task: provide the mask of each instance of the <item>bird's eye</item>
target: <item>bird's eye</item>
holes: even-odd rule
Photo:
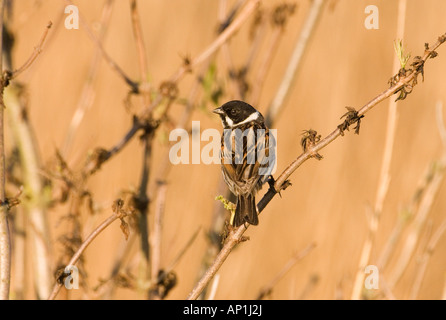
[[[236,115],[237,114],[237,110],[235,109],[231,109],[230,112],[231,115]]]

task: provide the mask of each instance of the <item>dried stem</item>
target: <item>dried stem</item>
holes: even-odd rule
[[[3,99],[3,93],[6,82],[3,75],[3,67],[2,60],[0,57],[0,71],[2,75],[0,81],[0,199],[1,203],[0,208],[0,300],[9,300],[10,283],[11,251],[10,234],[8,222],[7,209],[7,205],[4,205],[5,201],[5,171],[6,167],[5,162],[4,133],[4,111],[5,107]],[[2,57],[3,49],[3,27],[4,7],[5,5],[4,0],[0,0],[0,54]]]
[[[148,78],[148,65],[145,46],[143,38],[142,29],[138,12],[137,1],[135,0],[130,0],[131,14],[132,23],[134,36],[135,36],[135,41],[137,46],[137,50],[139,62],[140,70],[140,76],[142,81],[146,81]]]
[[[148,186],[152,151],[152,137],[146,136],[143,140],[143,156],[141,177],[138,189],[138,208],[139,213],[138,218],[138,224],[140,240],[140,252],[142,256],[140,268],[139,283],[148,283],[150,275],[150,254],[149,249],[150,249],[148,241],[149,237],[148,217],[149,201],[147,190]]]
[[[342,134],[340,128],[338,127],[323,139],[313,146],[309,148],[288,166],[278,178],[275,183],[274,189],[278,192],[286,186],[285,182],[296,169],[306,161],[313,157],[317,153],[335,140]],[[357,117],[363,116],[378,104],[401,90],[406,86],[412,83],[419,73],[414,71],[408,75],[399,79],[393,86],[387,89],[360,108],[357,113]],[[446,34],[439,37],[439,38],[432,47],[430,52],[425,52],[420,61],[425,63],[430,56],[431,52],[436,50],[444,41]]]
[[[437,125],[440,135],[441,140],[443,145],[444,152],[446,152],[446,129],[445,122],[443,118],[443,103],[442,101],[438,101],[436,105],[436,115]]]
[[[215,274],[217,275],[215,276],[210,289],[209,292],[209,296],[208,294],[207,300],[214,300],[217,290],[218,286],[220,282],[220,278],[219,274]]]
[[[389,276],[389,284],[390,288],[394,287],[406,269],[418,241],[421,229],[431,209],[434,200],[442,183],[444,176],[444,169],[446,166],[446,146],[445,142],[446,134],[445,136],[446,130],[442,115],[442,104],[438,103],[436,108],[437,120],[437,124],[444,147],[443,154],[440,160],[432,165],[427,175],[426,180],[427,182],[415,217],[410,226],[408,235],[393,271]],[[416,283],[414,286],[412,296],[416,295],[418,289]],[[418,277],[421,277],[421,278],[416,281],[421,281],[423,271],[422,268]],[[434,241],[439,236],[435,234]],[[440,236],[442,233],[441,228],[439,228]],[[437,243],[435,241],[430,243],[430,245]]]
[[[94,101],[94,91],[93,84],[99,69],[102,51],[97,46],[90,65],[87,77],[83,86],[82,92],[80,95],[80,99],[77,105],[76,110],[71,120],[68,130],[61,148],[61,152],[64,157],[66,157],[76,132],[83,119],[86,112],[92,105]],[[100,25],[100,31],[97,39],[102,42],[105,37],[113,6],[114,0],[108,0],[104,5]]]
[[[139,63],[141,81],[140,90],[139,90],[142,95],[143,104],[146,108],[150,103],[150,98],[149,83],[147,82],[149,77],[148,65],[147,58],[147,54],[144,42],[141,24],[138,11],[137,2],[136,0],[130,0],[131,14],[132,25],[136,43]]]
[[[50,293],[52,283],[51,264],[50,260],[51,256],[51,250],[50,235],[47,217],[47,208],[48,202],[45,195],[44,186],[40,172],[41,165],[40,156],[34,138],[34,133],[29,122],[26,117],[23,117],[23,111],[28,107],[23,102],[21,89],[16,84],[10,84],[5,90],[4,95],[5,101],[8,106],[6,110],[9,118],[12,130],[13,138],[18,148],[20,159],[20,166],[23,173],[23,183],[25,190],[25,198],[23,201],[31,226],[30,238],[33,244],[32,252],[35,289],[38,299],[45,299]]]
[[[229,255],[233,248],[240,242],[243,235],[247,228],[243,225],[242,225],[229,234],[224,246],[216,257],[213,263],[207,270],[201,279],[197,283],[187,298],[189,300],[194,300],[198,298],[201,293],[211,280]]]
[[[175,82],[182,78],[187,71],[194,68],[206,60],[232,36],[242,25],[247,19],[254,11],[259,4],[260,0],[249,0],[237,18],[219,35],[215,41],[210,44],[200,55],[194,58],[191,62],[189,66],[184,66],[179,69],[170,79],[170,81]]]
[[[406,238],[404,245],[393,271],[388,278],[388,283],[390,288],[393,288],[400,278],[407,267],[418,241],[420,232],[423,225],[432,206],[432,204],[438,191],[444,176],[444,171],[442,168],[446,163],[446,157],[443,157],[440,168],[434,169],[433,176],[420,202],[420,206],[417,211],[414,220],[410,226],[409,233]]]
[[[430,239],[422,255],[419,260],[417,272],[414,279],[409,299],[414,301],[417,297],[429,260],[437,244],[442,236],[446,230],[446,220],[444,220]]]
[[[102,44],[99,40],[95,35],[80,13],[79,11],[79,20],[82,25],[91,39],[96,45],[101,52],[103,57],[110,66],[131,88],[132,92],[138,92],[138,84],[132,80],[112,58],[108,54],[105,50]],[[71,5],[74,5],[71,0],[64,0]]]
[[[267,111],[265,119],[268,126],[271,124],[273,119],[276,119],[278,114],[283,106],[293,84],[296,74],[309,40],[317,24],[318,18],[325,0],[314,0],[312,4],[309,12],[291,57],[281,83],[277,92]]]
[[[72,257],[66,266],[74,266],[78,261],[86,249],[99,234],[103,231],[116,220],[124,218],[126,215],[121,212],[115,212],[103,222],[95,229],[94,229],[81,245]],[[54,300],[59,292],[63,285],[62,281],[57,281],[53,288],[51,294],[48,298],[48,300]]]
[[[283,35],[283,28],[275,27],[269,43],[268,48],[263,56],[262,62],[258,68],[256,77],[252,91],[250,102],[254,106],[258,104],[260,97],[262,86],[266,78],[267,73],[272,63],[273,58],[274,54],[278,52],[277,48],[282,35]]]
[[[42,52],[42,48],[50,28],[51,28],[52,24],[51,20],[47,25],[45,30],[38,44],[34,49],[34,51],[28,59],[21,67],[16,70],[12,72],[9,78],[10,80],[14,79],[24,71],[31,66],[32,63],[37,59],[38,55]]]
[[[276,285],[292,268],[295,265],[305,257],[316,247],[316,243],[312,243],[301,251],[297,253],[291,258],[274,278],[264,287],[260,291],[256,299],[260,300],[264,298],[271,293],[273,289]]]
[[[13,138],[19,152],[21,169],[23,173],[23,181],[25,189],[26,199],[24,202],[31,226],[30,238],[33,244],[32,252],[35,289],[38,299],[46,298],[50,294],[52,277],[50,260],[51,256],[50,234],[48,228],[48,223],[46,213],[46,204],[43,187],[42,178],[39,172],[41,167],[40,160],[40,156],[37,149],[33,131],[27,117],[23,117],[23,112],[27,107],[20,98],[23,92],[20,86],[11,83],[3,92],[5,101],[8,106],[7,110],[13,134]],[[31,55],[25,63],[20,68],[13,72],[5,75],[7,81],[14,79],[31,66],[41,52],[52,24],[50,21],[44,31],[39,42]],[[12,56],[12,45],[3,47],[4,55],[8,57]],[[5,69],[12,69],[10,57],[5,60]]]
[[[167,186],[165,182],[159,182],[159,184],[156,207],[154,214],[154,223],[153,230],[150,236],[150,248],[151,258],[150,256],[151,264],[151,279],[157,279],[159,272],[161,269],[161,249],[162,229],[162,225],[165,203],[166,194]],[[152,296],[148,298],[153,299],[158,299],[159,297],[156,290],[151,291]]]
[[[374,242],[375,236],[377,232],[385,198],[386,197],[390,181],[390,168],[392,157],[396,131],[398,114],[397,113],[397,101],[390,99],[389,104],[387,123],[386,136],[383,156],[377,194],[375,202],[374,211],[370,214],[371,219],[369,227],[368,237],[364,243],[358,268],[352,292],[352,300],[360,299],[365,276],[364,269],[369,262],[371,252]],[[407,0],[399,0],[398,7],[397,27],[396,38],[403,39],[404,35],[406,11],[406,6]],[[392,74],[396,74],[401,67],[398,57],[395,54],[394,58]]]
[[[444,278],[443,290],[441,299],[444,300],[446,300],[446,275]]]

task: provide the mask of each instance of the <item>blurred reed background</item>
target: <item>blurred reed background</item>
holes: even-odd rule
[[[53,288],[56,270],[64,265],[94,228],[112,214],[113,201],[120,198],[137,209],[148,203],[146,213],[135,210],[134,219],[126,218],[131,227],[128,241],[116,221],[102,232],[86,250],[79,264],[80,289],[59,291],[58,299],[185,299],[219,247],[219,235],[228,216],[215,197],[226,192],[219,165],[193,164],[170,165],[167,156],[169,131],[183,124],[190,131],[192,121],[200,121],[200,129],[221,128],[220,121],[210,110],[231,99],[244,99],[266,114],[284,78],[289,62],[315,1],[189,0],[139,0],[132,11],[132,0],[75,0],[81,18],[78,29],[65,29],[67,0],[14,0],[6,21],[15,41],[12,50],[13,69],[18,67],[31,55],[50,19],[53,23],[39,57],[15,82],[21,85],[18,105],[25,108],[40,164],[34,169],[43,184],[37,201],[25,185],[20,204],[11,210],[13,249],[11,298],[46,299]],[[443,180],[446,146],[439,129],[446,95],[446,48],[440,47],[436,58],[426,63],[424,78],[405,99],[390,107],[395,95],[376,106],[362,120],[359,136],[351,130],[320,152],[324,160],[310,159],[291,176],[292,186],[273,199],[260,216],[260,225],[248,229],[249,240],[238,245],[223,265],[204,298],[227,299],[255,299],[288,266],[292,266],[271,288],[265,299],[442,299],[446,294],[445,184]],[[379,11],[379,29],[368,29],[364,26],[370,1],[325,0],[321,6],[290,91],[272,125],[278,132],[278,174],[301,153],[302,131],[312,128],[324,137],[337,127],[347,105],[358,109],[387,88],[395,70],[394,41],[400,37],[411,58],[424,53],[424,43],[432,43],[446,31],[445,0],[409,1],[401,12],[401,0],[373,0]],[[6,113],[7,165],[12,165],[7,178],[7,194],[12,197],[28,178],[22,162],[15,151],[20,140],[15,136],[10,113]],[[119,143],[134,123],[133,116],[142,114],[151,109],[146,125],[118,152],[105,161],[101,156]],[[193,64],[224,29],[222,22],[242,22],[235,32],[208,58]],[[389,107],[395,111],[395,135],[387,170],[389,180],[382,180],[383,156],[386,146]],[[367,276],[362,269],[366,264],[379,267],[379,289],[363,289]],[[109,63],[113,60],[133,82],[139,84],[140,94],[129,94],[131,88]],[[37,206],[49,228],[39,229],[32,215]],[[175,282],[155,283],[160,270],[169,271]],[[135,32],[134,12],[139,19],[142,43]],[[142,167],[145,160],[149,171],[145,178]],[[247,8],[257,3],[256,9],[245,14]],[[44,243],[39,254],[36,248],[40,240]],[[13,108],[11,101],[5,98],[6,108]]]

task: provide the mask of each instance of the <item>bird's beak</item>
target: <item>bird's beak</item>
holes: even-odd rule
[[[213,112],[214,113],[221,115],[225,114],[224,113],[224,112],[221,108],[221,107],[214,109]]]

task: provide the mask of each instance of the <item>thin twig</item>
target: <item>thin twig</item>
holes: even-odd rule
[[[444,170],[446,166],[446,144],[441,159],[433,164],[428,172],[426,180],[427,182],[418,210],[412,223],[401,253],[392,273],[389,275],[389,284],[391,288],[397,283],[407,267],[416,245],[417,244],[421,228],[425,221],[440,187],[444,177]],[[436,111],[438,127],[443,144],[446,130],[442,115],[442,103],[437,103]],[[417,290],[416,285],[412,291],[412,295],[416,294]]]
[[[184,66],[179,69],[169,80],[173,82],[176,82],[189,70],[194,68],[206,60],[232,36],[241,26],[254,11],[260,2],[260,0],[249,0],[248,2],[238,16],[203,52],[192,60],[191,61],[189,66]]]
[[[131,14],[132,25],[136,43],[139,63],[140,70],[141,84],[139,90],[142,96],[144,107],[147,107],[150,103],[150,89],[148,81],[149,75],[147,57],[147,53],[144,42],[142,29],[141,22],[139,16],[137,4],[137,0],[130,0]]]
[[[23,117],[23,110],[28,107],[24,104],[25,99],[21,99],[23,92],[14,82],[5,89],[4,98],[8,108],[6,109],[12,131],[12,136],[17,146],[20,158],[20,168],[23,173],[23,184],[25,188],[25,198],[23,202],[29,221],[31,227],[30,238],[33,244],[32,256],[35,290],[38,299],[45,299],[50,294],[52,282],[51,265],[50,261],[51,255],[51,246],[47,215],[47,203],[41,200],[45,198],[44,191],[44,185],[39,171],[41,167],[40,154],[36,147],[31,125],[26,117]]]
[[[300,261],[305,257],[316,247],[316,243],[313,242],[301,251],[296,253],[285,265],[273,279],[265,286],[260,290],[258,295],[256,299],[260,300],[271,293],[273,289],[276,285],[292,268],[296,263]]]
[[[146,81],[148,78],[148,65],[147,58],[146,54],[147,54],[143,38],[142,28],[138,12],[137,1],[135,0],[130,0],[131,14],[132,25],[136,43],[140,69],[140,73],[141,81]]]
[[[26,199],[25,203],[30,222],[32,232],[30,237],[34,246],[32,252],[35,290],[38,299],[44,298],[49,295],[51,288],[51,277],[50,256],[51,250],[45,204],[42,200],[43,196],[42,178],[39,174],[40,162],[40,157],[36,148],[31,127],[26,117],[23,117],[23,110],[26,108],[20,100],[22,92],[14,83],[2,92],[3,97],[8,105],[7,111],[9,116],[14,139],[20,155],[20,162],[26,193]],[[39,42],[26,62],[19,68],[12,72],[6,72],[3,80],[8,82],[15,78],[30,67],[37,58],[41,52],[49,31],[52,25],[51,20],[47,25],[43,33]],[[3,48],[3,54],[10,58],[12,54],[12,44]],[[11,59],[7,58],[4,65],[5,69],[12,70]]]
[[[445,151],[443,152],[446,152],[446,127],[445,122],[443,116],[443,103],[441,100],[437,102],[436,107],[436,117],[437,127],[439,131],[441,140]]]
[[[7,205],[5,205],[5,171],[6,167],[5,162],[4,133],[4,111],[5,107],[3,99],[3,95],[5,84],[5,80],[2,72],[3,68],[2,60],[0,57],[0,70],[1,74],[0,85],[0,199],[1,203],[0,208],[0,299],[5,301],[9,299],[11,268],[11,250],[10,235],[7,212],[8,213]],[[4,0],[0,0],[0,53],[2,56],[3,50],[3,27],[4,7],[5,3]]]
[[[274,189],[278,192],[284,188],[286,181],[292,173],[306,161],[314,157],[314,155],[338,138],[342,133],[339,127],[338,127],[327,136],[311,147],[307,149],[307,151],[303,153],[287,167],[275,182]],[[387,89],[367,103],[357,111],[357,117],[363,116],[378,104],[401,90],[406,86],[411,84],[418,75],[418,72],[413,71],[408,75],[399,79],[394,85]],[[446,34],[439,37],[429,52],[425,52],[423,56],[419,59],[424,63],[430,58],[431,52],[436,50],[446,39]]]
[[[191,246],[198,235],[201,228],[199,226],[184,246],[178,253],[168,266],[166,269],[166,272],[169,272],[174,269],[179,262],[183,256]]]
[[[441,299],[443,300],[446,300],[446,276],[444,276],[443,282],[444,280],[443,289],[442,295]]]
[[[165,182],[160,181],[159,183],[160,185],[158,191],[156,206],[154,214],[154,223],[153,230],[151,234],[149,243],[151,256],[150,255],[151,269],[151,279],[156,279],[161,269],[161,248],[162,228],[163,216],[164,212],[166,195],[167,185]],[[155,299],[159,298],[155,289],[152,293],[152,297],[149,296],[150,299]]]
[[[283,107],[285,101],[289,94],[298,70],[309,40],[314,31],[316,25],[321,12],[322,6],[325,1],[323,0],[314,0],[312,4],[306,20],[303,27],[289,62],[285,73],[280,84],[277,92],[267,111],[265,119],[267,126],[271,125],[273,119],[276,119],[278,114]]]
[[[390,168],[394,146],[398,115],[397,110],[397,101],[389,98],[389,103],[385,143],[377,194],[373,211],[370,216],[371,220],[369,226],[368,236],[364,243],[358,268],[352,292],[352,300],[360,299],[364,281],[365,274],[364,270],[365,266],[369,263],[371,251],[374,243],[375,236],[377,232],[380,218],[390,182]],[[396,36],[398,40],[404,38],[406,7],[407,0],[399,0],[398,5],[397,28]],[[398,57],[395,54],[394,58],[392,74],[396,74],[401,67]]]
[[[233,36],[257,7],[261,0],[248,0],[248,2],[238,16],[205,50],[200,54],[191,60],[187,59],[191,62],[184,64],[169,78],[168,83],[175,84],[181,80],[185,75],[187,73],[206,61],[227,41]],[[149,107],[141,114],[141,118],[146,118],[151,115],[155,107],[161,103],[163,99],[163,95],[158,95],[151,103]]]
[[[226,64],[222,67],[227,69],[229,74],[235,70],[228,42],[224,42],[221,47],[220,51],[222,55],[224,64]],[[236,77],[230,77],[229,85],[232,88],[227,90],[230,92],[230,95],[237,99],[242,99],[243,94],[243,90],[238,84]],[[220,26],[228,26],[227,22],[228,20],[226,13],[227,0],[220,0],[219,2],[218,19]],[[230,15],[233,17],[236,12],[234,9]]]
[[[140,183],[138,187],[138,204],[137,208],[139,212],[138,218],[138,223],[140,242],[140,247],[139,249],[142,256],[140,263],[140,270],[138,282],[141,283],[148,283],[150,278],[150,254],[149,249],[150,249],[148,241],[149,237],[148,214],[149,206],[148,189],[149,175],[151,170],[152,146],[153,137],[146,136],[143,140],[143,152],[142,171],[140,177]]]
[[[436,195],[437,195],[440,186],[444,176],[444,170],[440,167],[444,167],[446,158],[443,157],[442,165],[438,168],[434,168],[432,172],[433,176],[420,202],[420,206],[410,227],[409,233],[406,238],[404,245],[393,271],[389,276],[389,287],[392,289],[399,280],[406,269],[418,241],[421,229],[429,213]]]
[[[72,257],[66,266],[74,266],[78,261],[86,249],[99,234],[103,231],[116,220],[124,218],[126,215],[121,212],[115,212],[103,222],[95,229],[94,229],[81,245]],[[59,292],[63,285],[63,281],[56,281],[50,296],[49,295],[48,300],[54,300]]]
[[[81,92],[79,101],[77,105],[76,110],[72,118],[66,134],[61,148],[61,152],[64,157],[66,157],[76,132],[83,119],[86,112],[94,102],[94,91],[93,84],[99,69],[102,52],[97,46],[95,52],[91,61],[87,76]],[[104,5],[100,25],[100,31],[97,39],[102,42],[105,37],[112,11],[114,0],[108,0]]]
[[[417,272],[414,279],[411,291],[409,298],[410,300],[414,300],[417,298],[426,269],[430,258],[435,248],[441,237],[446,231],[446,220],[444,220],[430,239],[419,261],[419,265],[417,267]]]
[[[12,72],[9,78],[10,80],[14,79],[24,71],[28,68],[29,68],[32,63],[37,59],[38,55],[42,52],[42,48],[50,28],[51,28],[52,24],[51,20],[47,25],[45,30],[42,36],[41,37],[40,41],[36,47],[35,47],[33,52],[26,62],[19,68]]]
[[[266,78],[267,73],[271,65],[273,60],[274,54],[278,52],[277,48],[282,35],[283,35],[283,28],[275,27],[269,43],[259,67],[258,68],[252,91],[250,102],[254,106],[258,104],[260,97],[262,86]]]
[[[219,274],[216,274],[213,281],[209,292],[209,297],[208,295],[207,300],[214,300],[217,290],[220,281],[220,277]]]
[[[138,84],[131,79],[123,70],[109,55],[105,50],[102,44],[98,39],[89,26],[79,11],[79,20],[81,24],[85,29],[88,35],[98,48],[101,52],[103,57],[110,66],[131,88],[132,92],[138,92]],[[71,5],[74,5],[71,0],[64,0]]]

